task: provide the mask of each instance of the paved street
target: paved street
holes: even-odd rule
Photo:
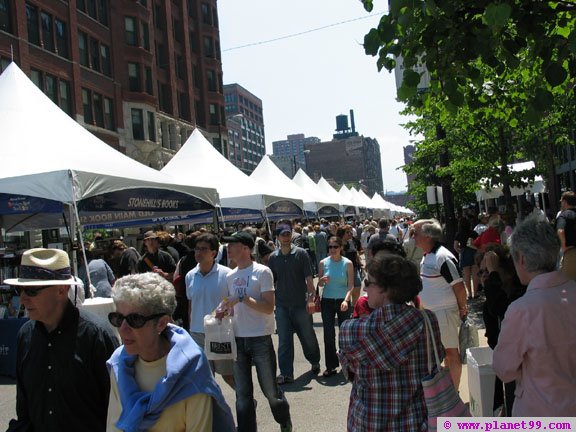
[[[310,366],[304,358],[299,342],[295,339],[295,380],[293,384],[283,386],[290,404],[294,428],[295,431],[319,432],[334,431],[345,431],[346,425],[348,399],[351,386],[345,382],[341,374],[328,378],[310,376],[309,372]],[[0,431],[5,431],[9,421],[15,414],[15,386],[12,380],[0,376]],[[258,402],[257,415],[260,432],[278,431],[279,429],[272,416],[269,407],[258,386],[256,376],[254,373],[255,395]],[[233,391],[219,378],[218,382],[222,388],[226,399],[234,412],[235,397]],[[314,314],[315,327],[323,356],[323,334],[320,314]],[[466,366],[464,366],[460,391],[463,400],[468,402],[468,395]],[[483,334],[480,330],[481,345],[486,345]],[[273,335],[274,343],[277,348],[277,336]],[[321,363],[323,369],[325,364]]]

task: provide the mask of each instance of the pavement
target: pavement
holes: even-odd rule
[[[340,373],[326,379],[320,375],[314,377],[310,372],[310,365],[304,358],[299,341],[295,337],[295,383],[282,386],[290,405],[294,431],[320,432],[331,431],[342,431],[346,429],[346,423],[349,397],[351,386]],[[15,416],[16,385],[14,381],[8,378],[0,377],[0,431],[6,431],[9,420]],[[257,410],[259,432],[278,431],[279,427],[273,418],[267,402],[259,388],[255,371],[253,375],[255,397],[258,402]],[[226,400],[235,415],[235,395],[233,390],[217,375],[218,383],[222,389]],[[468,377],[467,365],[463,365],[460,389],[460,396],[464,402],[469,402]],[[482,298],[469,302],[470,314],[474,322],[481,325],[481,309]],[[316,313],[314,317],[314,324],[323,359],[323,332],[320,314]],[[479,330],[480,346],[487,346],[483,330]],[[273,335],[274,345],[278,346],[278,336]],[[321,363],[322,371],[325,364]]]

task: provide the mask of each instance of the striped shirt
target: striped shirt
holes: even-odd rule
[[[438,243],[434,247],[429,253],[425,254],[421,261],[420,272],[423,288],[420,298],[424,307],[433,311],[454,307],[458,305],[452,286],[459,282],[463,282],[456,258],[448,249]]]

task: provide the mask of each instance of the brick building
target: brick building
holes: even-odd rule
[[[8,65],[12,56],[21,69],[62,109],[102,140],[137,160],[155,168],[161,168],[183,144],[197,125],[217,148],[226,147],[227,135],[225,116],[216,0],[67,0],[0,0],[0,72]]]

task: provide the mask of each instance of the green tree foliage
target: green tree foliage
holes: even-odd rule
[[[370,30],[364,40],[364,47],[367,54],[378,57],[377,64],[379,69],[394,70],[397,56],[402,56],[405,68],[403,84],[398,93],[400,100],[409,101],[416,93],[420,75],[412,69],[421,62],[427,67],[432,79],[430,90],[434,94],[443,96],[443,101],[451,112],[467,103],[473,107],[480,103],[477,99],[484,82],[482,67],[491,69],[491,75],[502,77],[514,70],[530,70],[536,73],[533,87],[527,90],[523,118],[536,123],[551,107],[554,99],[552,89],[558,89],[563,92],[571,91],[576,77],[576,33],[574,29],[576,19],[576,4],[572,1],[520,0],[389,0],[389,14],[382,16],[378,26]],[[361,0],[366,10],[371,11],[373,7],[373,0]]]

